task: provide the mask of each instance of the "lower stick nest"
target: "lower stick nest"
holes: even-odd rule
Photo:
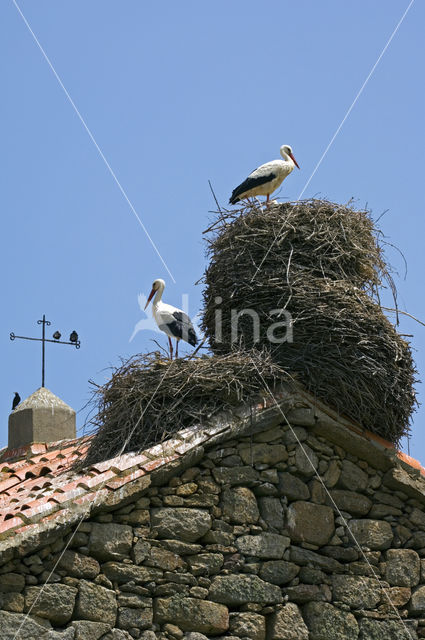
[[[163,360],[158,352],[136,355],[114,370],[112,377],[104,386],[96,386],[92,400],[97,415],[90,422],[96,431],[83,464],[90,464],[111,458],[123,452],[142,450],[156,443],[162,442],[184,427],[202,423],[220,411],[232,408],[245,401],[250,400],[260,392],[266,392],[264,381],[271,388],[284,379],[289,381],[289,377],[281,367],[272,361],[269,355],[254,351],[191,359]]]

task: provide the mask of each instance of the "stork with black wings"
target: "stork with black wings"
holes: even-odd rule
[[[266,203],[268,206],[270,196],[281,184],[286,177],[291,173],[295,166],[299,169],[298,165],[293,154],[292,149],[289,145],[281,145],[280,152],[282,158],[263,164],[256,169],[238,186],[233,191],[229,201],[230,204],[235,204],[241,200],[253,196],[266,195]]]
[[[162,296],[165,286],[165,281],[161,279],[157,279],[153,282],[151,291],[145,306],[145,310],[154,297],[152,305],[153,315],[159,329],[165,333],[168,337],[170,352],[170,358],[173,359],[173,346],[170,338],[176,338],[176,346],[175,357],[178,358],[178,344],[181,339],[193,346],[197,344],[198,340],[192,323],[188,315],[181,310],[169,304],[162,302]]]

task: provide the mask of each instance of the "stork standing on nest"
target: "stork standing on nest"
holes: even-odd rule
[[[274,192],[281,184],[286,177],[293,171],[294,167],[300,168],[293,155],[292,148],[288,145],[282,145],[280,148],[280,153],[283,159],[277,159],[259,166],[238,186],[233,191],[229,201],[230,204],[235,204],[242,199],[260,195],[267,195],[266,204],[269,203],[270,194]]]
[[[165,281],[161,279],[157,279],[153,282],[151,291],[145,306],[145,310],[154,296],[152,305],[154,318],[160,330],[167,334],[169,343],[170,353],[170,358],[173,359],[173,346],[170,338],[176,338],[176,349],[175,356],[178,357],[178,342],[182,339],[194,347],[198,342],[195,331],[189,316],[179,309],[162,301],[162,296],[165,286]]]

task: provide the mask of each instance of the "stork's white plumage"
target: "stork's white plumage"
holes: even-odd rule
[[[195,347],[198,341],[193,325],[188,315],[181,310],[169,304],[162,302],[162,296],[165,286],[164,280],[160,279],[156,279],[152,285],[152,289],[145,306],[145,310],[155,295],[152,305],[154,318],[159,328],[168,336],[170,351],[170,357],[173,358],[173,348],[171,338],[176,338],[176,359],[178,356],[178,342],[182,339]]]
[[[229,203],[234,204],[244,198],[260,195],[266,195],[268,204],[270,195],[276,190],[287,176],[291,173],[295,166],[299,167],[293,155],[292,148],[288,145],[282,145],[280,149],[280,153],[283,159],[277,159],[259,166],[237,187],[233,191]]]

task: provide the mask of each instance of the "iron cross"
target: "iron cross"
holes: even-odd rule
[[[46,386],[45,385],[45,343],[47,342],[71,345],[78,349],[80,348],[80,340],[78,339],[78,335],[74,330],[70,335],[70,341],[62,341],[59,339],[49,339],[45,337],[45,332],[46,326],[50,326],[51,322],[46,319],[44,313],[42,320],[38,320],[37,323],[38,325],[42,324],[42,338],[35,338],[23,336],[18,336],[11,332],[10,335],[10,340],[21,339],[36,341],[40,341],[42,344],[42,387]],[[60,338],[60,332],[55,332],[54,336],[58,334]]]

